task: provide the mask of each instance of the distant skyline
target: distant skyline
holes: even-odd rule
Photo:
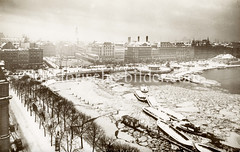
[[[0,31],[6,35],[12,37],[20,37],[24,34],[28,36],[31,40],[44,40],[57,41],[61,40],[68,41],[75,41],[77,36],[80,41],[127,41],[127,37],[132,37],[132,40],[137,40],[137,36],[141,36],[141,41],[145,41],[145,36],[148,36],[150,41],[178,41],[190,39],[203,39],[209,37],[211,41],[217,40],[224,41],[240,41],[240,0],[149,0],[62,0],[0,0]]]

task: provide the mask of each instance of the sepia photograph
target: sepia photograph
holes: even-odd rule
[[[20,0],[0,0],[0,152],[240,152],[240,0]]]

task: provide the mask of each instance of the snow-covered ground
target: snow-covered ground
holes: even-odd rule
[[[30,116],[30,111],[27,111],[27,109],[21,101],[14,92],[14,91],[10,89],[10,94],[12,95],[12,99],[10,101],[10,108],[13,113],[15,118],[17,122],[13,122],[18,125],[18,129],[19,127],[22,136],[23,136],[26,148],[25,150],[27,150],[33,152],[51,152],[55,151],[54,140],[53,138],[53,144],[51,147],[51,138],[48,133],[47,135],[46,133],[46,137],[44,137],[44,131],[42,126],[40,130],[39,127],[39,122],[34,120],[34,112],[32,116]],[[81,150],[81,152],[87,152],[92,151],[92,148],[87,142],[83,141],[84,146]]]
[[[121,118],[121,116],[126,115],[136,116],[140,119],[141,118],[141,122],[147,121],[148,122],[154,123],[148,116],[143,113],[141,108],[146,104],[144,103],[139,103],[132,93],[136,88],[131,88],[134,90],[129,90],[129,88],[124,88],[127,89],[127,93],[122,92],[118,92],[120,90],[113,87],[112,90],[118,90],[117,92],[113,91],[109,91],[111,90],[109,86],[114,82],[110,81],[106,84],[107,80],[103,81],[99,79],[91,78],[84,78],[79,81],[57,82],[48,86],[53,90],[58,89],[59,94],[73,102],[75,106],[79,111],[83,112],[92,117],[100,116],[105,114],[112,113],[112,117],[111,115],[104,116],[99,118],[95,120],[103,129],[105,131],[106,135],[110,137],[115,138],[115,133],[118,129],[116,126],[115,122]],[[145,147],[134,144],[134,146],[139,148],[142,151],[151,151],[150,149]],[[122,86],[115,86],[120,88]]]
[[[240,105],[239,103],[240,99],[240,95],[233,95],[219,91],[212,90],[209,88],[199,87],[199,86],[194,89],[189,89],[168,85],[162,85],[158,86],[149,86],[149,91],[148,95],[156,98],[159,105],[160,106],[169,108],[186,116],[191,121],[205,130],[213,133],[223,139],[227,138],[231,132],[235,132],[240,125],[240,119],[236,116],[240,115],[239,111]],[[48,86],[54,90],[59,90],[58,93],[72,101],[79,110],[94,117],[113,111],[118,111],[118,114],[114,114],[113,116],[115,120],[120,119],[121,116],[127,114],[136,118],[142,123],[149,126],[156,126],[156,122],[142,111],[142,107],[147,106],[147,104],[139,101],[134,97],[133,92],[139,88],[133,86],[129,84],[120,85],[114,81],[108,80],[104,80],[93,78],[84,78],[77,81],[71,81],[57,82]],[[97,119],[97,121],[103,128],[109,136],[114,137],[114,133],[116,130],[115,121],[108,116]],[[139,149],[144,148],[141,145]]]
[[[92,117],[95,117],[107,114],[112,112],[113,116],[105,116],[95,119],[97,123],[102,126],[108,136],[115,138],[115,131],[119,129],[115,125],[116,120],[118,120],[124,115],[130,115],[140,120],[140,122],[149,126],[156,126],[156,122],[142,111],[142,107],[146,106],[146,103],[139,102],[132,93],[140,88],[138,88],[128,84],[121,85],[111,80],[103,80],[91,77],[89,78],[82,78],[75,81],[58,81],[46,82],[46,85],[50,87],[53,90],[57,90],[59,94],[73,102],[76,108],[80,111]],[[202,128],[219,136],[223,139],[228,139],[231,133],[239,129],[240,118],[235,116],[240,116],[239,110],[240,108],[240,95],[234,95],[198,86],[193,89],[189,89],[168,85],[165,86],[161,85],[159,86],[150,86],[148,95],[156,98],[158,103],[160,106],[169,108],[184,115],[192,122],[196,125],[198,125]],[[232,67],[231,65],[221,64],[209,61],[186,63],[186,65],[195,65],[192,67],[188,67],[182,66],[175,74],[183,75],[187,73],[191,73],[221,67]],[[136,146],[142,151],[152,151],[148,148],[131,143]],[[122,133],[118,134],[121,138],[125,138]],[[207,64],[207,66],[202,66],[203,64]]]

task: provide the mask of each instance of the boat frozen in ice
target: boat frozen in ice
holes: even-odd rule
[[[185,146],[191,147],[193,146],[193,142],[183,133],[179,131],[173,127],[167,124],[159,119],[158,121],[157,119],[157,124],[160,129],[162,130],[173,139],[177,142]]]
[[[188,121],[186,117],[179,113],[177,113],[174,111],[168,108],[158,107],[158,111],[159,110],[165,113],[170,116],[174,119],[180,121]]]
[[[142,108],[144,112],[156,119],[158,120],[159,119],[166,121],[170,121],[170,117],[164,113],[152,107],[144,107]]]
[[[199,143],[194,143],[194,145],[195,149],[199,152],[221,152],[221,151],[217,149],[207,145]]]
[[[191,133],[197,135],[202,135],[204,134],[200,131],[200,127],[199,126],[195,126],[195,125],[188,121],[182,121],[174,123],[175,128],[179,130],[181,130],[185,132]]]
[[[141,92],[146,93],[148,92],[148,87],[146,85],[142,85],[140,88]]]
[[[147,101],[150,107],[157,107],[158,105],[158,104],[155,98],[151,96],[149,97],[147,97]]]
[[[146,102],[147,101],[146,97],[147,99],[146,95],[141,92],[142,91],[137,90],[137,92],[136,90],[134,94],[139,101]]]

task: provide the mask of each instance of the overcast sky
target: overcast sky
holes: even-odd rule
[[[77,31],[79,40],[86,41],[127,41],[127,37],[131,36],[133,40],[140,36],[143,42],[147,34],[150,41],[171,41],[187,39],[202,39],[208,37],[213,41],[216,39],[228,41],[240,41],[240,0],[0,0],[0,31],[9,36],[22,36],[23,33],[32,39],[53,40],[75,40]]]

